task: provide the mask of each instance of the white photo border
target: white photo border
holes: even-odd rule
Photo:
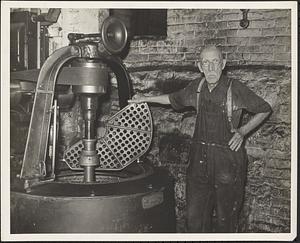
[[[248,1],[230,2],[231,1],[209,2],[195,1],[191,2],[185,1],[175,2],[167,1],[163,2],[153,1],[136,1],[132,2],[128,1],[107,1],[107,2],[95,1],[1,1],[1,239],[5,241],[85,241],[129,241],[202,241],[241,241],[245,240],[250,241],[275,241],[294,240],[297,235],[297,132],[298,86],[297,81],[298,49],[298,16],[297,1],[273,1],[258,1],[252,2]],[[141,8],[172,8],[183,9],[191,8],[214,9],[218,8],[235,9],[291,9],[291,45],[292,49],[291,54],[292,58],[291,63],[292,80],[291,97],[292,101],[291,114],[292,129],[291,142],[291,214],[291,233],[260,233],[208,234],[190,234],[186,233],[166,234],[124,234],[120,233],[116,234],[10,234],[10,165],[10,128],[9,114],[10,90],[10,66],[10,55],[9,51],[10,41],[10,8],[70,8],[75,8]]]

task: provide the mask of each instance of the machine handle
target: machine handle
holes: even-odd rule
[[[89,34],[77,33],[69,33],[67,37],[71,43],[73,43],[78,40],[86,38],[92,38],[101,37],[101,33],[93,33]]]

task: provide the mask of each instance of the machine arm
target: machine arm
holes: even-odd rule
[[[67,46],[56,51],[47,59],[40,72],[37,84],[33,107],[26,145],[23,163],[20,178],[27,179],[37,179],[44,176],[46,172],[45,167],[45,162],[47,151],[47,147],[52,106],[54,94],[55,83],[60,69],[65,62],[73,58],[81,56],[81,49],[77,46]]]
[[[125,66],[120,58],[115,56],[108,56],[105,60],[115,74],[117,79],[118,90],[119,102],[120,109],[121,109],[128,105],[128,101],[132,96],[133,92],[132,91],[132,83],[128,72]]]

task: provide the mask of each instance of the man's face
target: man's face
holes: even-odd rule
[[[207,49],[202,52],[200,59],[201,58],[200,62],[197,64],[201,72],[203,72],[208,83],[213,84],[219,81],[221,75],[226,63],[226,60],[222,58],[222,56],[218,49]]]

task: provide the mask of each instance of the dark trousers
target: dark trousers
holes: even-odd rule
[[[236,153],[219,149],[215,149],[208,155],[210,159],[200,162],[196,160],[189,168],[187,172],[187,186],[186,190],[187,200],[187,232],[199,233],[224,232],[236,232],[237,230],[239,213],[241,211],[244,193],[245,165],[245,161],[239,161],[244,159],[243,153]],[[217,212],[215,219],[216,224],[212,225],[213,211]]]

